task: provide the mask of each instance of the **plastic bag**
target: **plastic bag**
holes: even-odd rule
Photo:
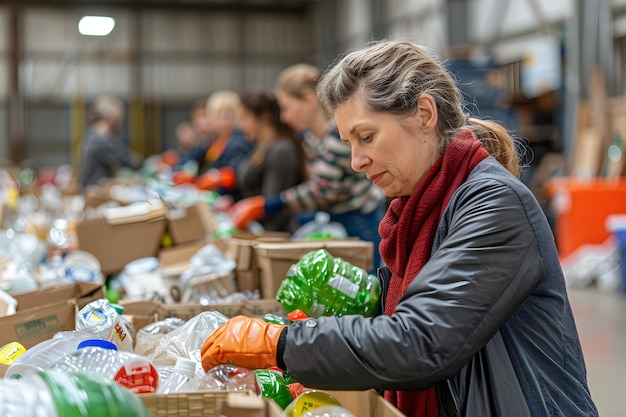
[[[186,358],[194,360],[201,364],[201,348],[204,342],[217,328],[228,320],[227,316],[215,311],[206,311],[188,320],[185,324],[165,335],[161,340],[153,353],[149,357],[155,365],[174,365],[179,357]]]
[[[163,320],[152,323],[144,327],[137,332],[135,343],[134,351],[139,354],[149,356],[154,352],[163,337],[167,334],[183,325],[185,321],[179,318],[171,317]]]
[[[329,316],[333,315],[338,316],[358,314],[368,317],[372,316],[376,313],[381,293],[381,288],[378,278],[340,258],[333,257],[323,249],[305,254],[288,272],[277,292],[276,299],[280,302],[287,313],[300,309],[310,317]]]

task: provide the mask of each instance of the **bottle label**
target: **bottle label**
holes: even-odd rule
[[[351,281],[347,278],[340,275],[336,275],[327,282],[332,287],[345,294],[354,300],[359,290],[359,286]]]
[[[0,363],[9,365],[13,363],[17,358],[23,354],[26,350],[24,346],[17,342],[12,342],[0,348]]]
[[[147,361],[142,360],[130,362],[121,367],[113,379],[116,382],[128,388],[135,394],[152,393],[156,392],[158,385],[158,373],[152,364]]]

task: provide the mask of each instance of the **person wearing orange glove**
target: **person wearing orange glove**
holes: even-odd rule
[[[372,242],[374,247],[372,251],[373,263],[372,273],[380,266],[378,225],[384,214],[385,197],[382,191],[368,179],[364,172],[358,172],[350,166],[350,148],[341,139],[334,122],[325,111],[316,96],[315,89],[320,76],[320,70],[308,64],[297,64],[284,69],[278,77],[275,93],[280,109],[280,119],[301,135],[301,142],[305,152],[308,169],[308,178],[282,190],[274,199],[267,198],[263,205],[263,210],[259,210],[259,201],[249,202],[242,200],[233,207],[233,221],[238,228],[245,229],[248,223],[253,220],[262,221],[266,216],[290,214],[298,217],[301,224],[311,220],[312,214],[318,211],[328,212],[331,222],[339,222],[346,230],[348,236]]]
[[[280,336],[287,326],[269,323],[257,318],[250,318],[243,316],[237,316],[222,324],[204,343],[201,349],[202,368],[206,371],[220,364],[230,363],[250,369],[263,369],[282,365],[283,370],[285,365],[277,360],[277,349]]]
[[[384,397],[408,417],[473,416],[539,416],[598,417],[598,412],[589,390],[583,355],[552,230],[539,203],[526,185],[519,180],[520,166],[514,140],[505,128],[493,121],[472,118],[465,114],[462,96],[452,75],[423,48],[408,41],[375,42],[342,58],[319,79],[317,93],[328,113],[334,114],[341,138],[351,150],[351,165],[393,199],[380,225],[380,252],[385,266],[380,268],[382,310],[374,318],[357,315],[307,318],[284,327],[241,316],[219,328],[202,346],[204,368],[220,363],[230,363],[254,368],[277,365],[305,387],[332,390],[384,390]],[[335,290],[349,293],[342,275],[334,277]],[[250,211],[260,210],[258,202]]]
[[[237,187],[244,197],[248,197],[233,213],[235,226],[243,230],[251,220],[258,220],[265,230],[291,233],[297,229],[299,222],[291,213],[279,209],[283,207],[279,196],[281,192],[300,183],[307,178],[307,165],[305,152],[298,136],[290,126],[281,121],[279,104],[273,94],[263,91],[248,91],[240,95],[241,107],[239,125],[246,138],[256,145],[246,160],[241,163],[237,170]],[[273,206],[271,202],[278,202]]]

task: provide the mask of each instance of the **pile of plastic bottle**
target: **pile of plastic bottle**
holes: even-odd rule
[[[150,416],[139,397],[146,394],[164,394],[219,391],[246,391],[271,399],[283,409],[288,417],[351,417],[350,412],[328,393],[305,388],[280,369],[247,369],[230,365],[220,365],[206,372],[202,369],[200,352],[203,342],[229,318],[216,311],[206,311],[186,321],[176,318],[170,318],[152,323],[138,330],[123,316],[124,308],[105,299],[90,302],[77,313],[75,330],[55,333],[54,337],[26,349],[16,341],[0,348],[0,362],[8,365],[4,379],[0,379],[0,417],[139,417]],[[305,255],[295,267],[293,275],[286,280],[279,293],[286,311],[301,309],[308,315],[351,314],[372,315],[377,306],[380,289],[374,277],[338,258],[333,258],[323,250]],[[284,317],[272,316],[265,320],[289,323]]]

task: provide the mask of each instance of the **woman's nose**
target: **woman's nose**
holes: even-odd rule
[[[363,171],[371,161],[369,157],[367,157],[364,153],[359,151],[356,147],[351,150],[351,166],[354,171],[359,172]]]

